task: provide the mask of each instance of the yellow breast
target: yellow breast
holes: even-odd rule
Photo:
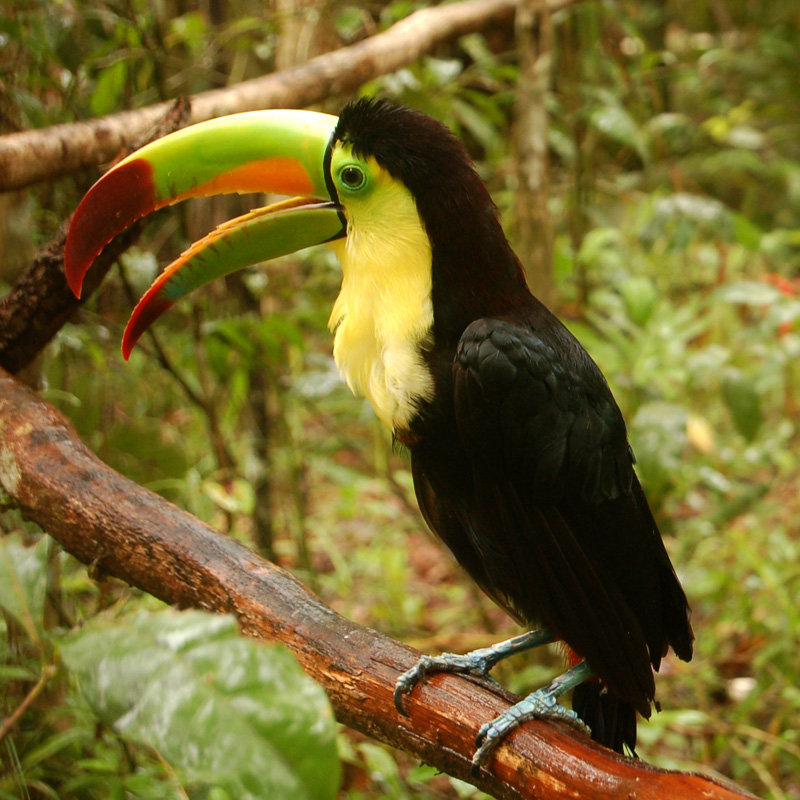
[[[328,323],[334,332],[334,359],[352,391],[367,398],[378,416],[390,429],[405,428],[413,418],[421,401],[431,399],[434,391],[433,379],[420,353],[430,339],[433,320],[431,293],[431,248],[410,193],[400,184],[386,176],[386,185],[372,195],[370,202],[355,208],[345,208],[348,224],[348,237],[332,244],[344,268],[342,286]]]

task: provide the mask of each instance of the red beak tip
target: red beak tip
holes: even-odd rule
[[[161,286],[162,279],[158,279],[145,294],[134,309],[123,334],[122,343],[122,355],[127,362],[133,349],[142,335],[156,319],[172,307],[173,302],[157,296]]]
[[[141,335],[141,331],[137,332],[133,331],[130,321],[124,332],[121,344],[122,356],[127,363],[133,350]]]
[[[72,227],[65,243],[64,256],[64,273],[66,281],[70,289],[77,298],[81,298],[83,280],[88,267],[81,268],[81,259],[75,251],[75,241],[72,235]]]
[[[107,243],[137,220],[159,207],[153,183],[153,166],[141,157],[109,171],[93,185],[81,201],[72,218],[65,248],[65,273],[67,282],[76,297],[80,298],[85,274]],[[109,209],[117,211],[109,214]]]
[[[77,299],[81,299],[82,289],[82,280],[78,280],[66,278],[70,289]]]
[[[129,359],[133,349],[136,343],[135,341],[131,341],[126,337],[124,337],[122,342],[121,349],[123,358],[127,362]]]

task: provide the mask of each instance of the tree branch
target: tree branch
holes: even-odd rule
[[[510,735],[484,770],[472,777],[470,761],[479,724],[507,709],[511,698],[472,680],[449,675],[434,675],[408,699],[410,718],[397,715],[391,697],[397,677],[414,663],[418,654],[410,648],[337,615],[292,576],[158,496],[111,470],[91,453],[62,414],[9,375],[0,371],[0,485],[12,502],[77,558],[172,604],[236,614],[245,635],[280,641],[292,650],[307,672],[326,689],[340,721],[377,739],[404,750],[443,771],[468,781],[501,800],[575,798],[606,800],[629,796],[645,800],[734,800],[749,796],[702,776],[661,770],[606,750],[561,724],[543,721],[527,724]]]
[[[12,731],[22,718],[26,712],[39,696],[56,674],[56,667],[52,664],[47,664],[43,668],[39,679],[11,715],[5,718],[0,725],[0,742]]]
[[[382,33],[348,47],[317,57],[302,65],[238,84],[232,87],[204,92],[193,97],[191,124],[235,112],[272,107],[301,108],[354,90],[367,81],[406,65],[445,41],[495,25],[510,25],[517,0],[466,0],[462,2],[419,10]],[[20,188],[44,180],[50,180],[109,162],[167,112],[168,104],[162,103],[140,109],[122,112],[91,121],[67,124],[0,137],[0,192]],[[564,8],[579,0],[547,0],[552,10]]]

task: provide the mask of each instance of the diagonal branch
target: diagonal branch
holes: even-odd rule
[[[502,800],[575,798],[598,800],[633,797],[643,800],[739,800],[750,795],[701,776],[662,770],[614,754],[558,723],[534,721],[511,734],[485,770],[472,777],[470,760],[478,727],[510,705],[510,698],[475,681],[449,675],[432,676],[426,686],[417,687],[408,702],[410,717],[400,717],[393,708],[392,693],[397,677],[414,663],[418,654],[410,648],[337,615],[291,575],[149,491],[111,470],[91,453],[62,414],[9,375],[0,371],[0,486],[10,500],[82,562],[93,565],[172,604],[236,614],[245,635],[282,642],[291,649],[307,672],[327,690],[339,721],[412,754],[440,770],[467,781]]]
[[[494,26],[512,24],[516,0],[465,0],[417,11],[382,33],[336,51],[319,56],[304,64],[225,88],[208,91],[193,97],[191,123],[241,111],[275,107],[300,108],[353,91],[368,81],[407,65],[443,42]],[[67,124],[0,137],[0,192],[20,188],[44,180],[50,180],[108,162],[152,125],[167,111],[168,104],[162,103],[140,109],[126,111],[90,121]],[[566,7],[579,0],[548,0],[551,11]]]

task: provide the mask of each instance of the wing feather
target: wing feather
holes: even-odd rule
[[[489,593],[500,597],[533,624],[537,619],[549,626],[589,662],[612,691],[647,716],[655,691],[652,671],[671,642],[682,658],[691,655],[691,631],[687,622],[688,607],[634,473],[633,460],[621,414],[600,371],[566,329],[556,324],[539,331],[534,324],[511,320],[483,319],[473,322],[462,336],[453,366],[453,394],[457,445],[465,461],[458,474],[435,479],[423,468],[434,486],[427,505],[443,508],[460,503],[464,508],[447,512],[460,522],[444,538],[458,539],[470,553],[462,563]],[[463,486],[473,486],[472,499],[464,499]],[[453,441],[451,458],[459,457]]]

